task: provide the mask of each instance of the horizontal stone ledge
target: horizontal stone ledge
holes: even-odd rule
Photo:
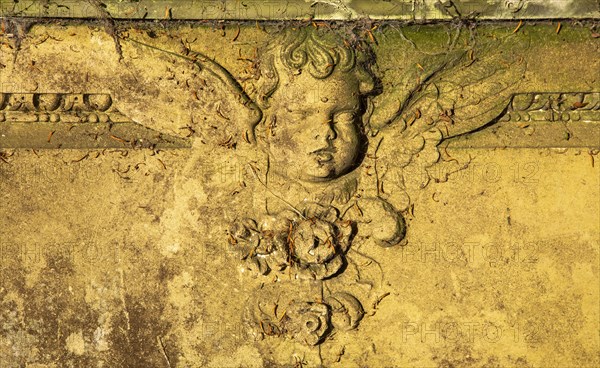
[[[494,20],[546,19],[600,19],[600,3],[596,0],[315,0],[289,0],[285,1],[271,0],[186,0],[176,1],[154,0],[95,0],[91,1],[59,0],[50,2],[14,0],[15,1],[0,1],[0,17],[80,18],[105,18],[109,16],[116,19],[185,20],[284,20],[300,19],[333,20],[379,19],[425,21],[448,20],[460,17]]]

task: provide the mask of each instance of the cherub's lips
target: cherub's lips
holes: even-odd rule
[[[333,154],[331,153],[319,153],[321,154],[317,154],[317,160],[320,162],[328,162],[333,160]]]
[[[312,152],[311,154],[315,156],[315,158],[319,163],[323,163],[333,161],[334,157],[334,151],[335,150],[327,148],[329,149],[323,149]]]

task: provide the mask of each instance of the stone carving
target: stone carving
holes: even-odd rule
[[[284,327],[295,339],[303,342],[309,345],[315,345],[321,341],[330,327],[330,312],[328,306],[322,303],[306,302],[296,302],[290,305],[283,320]]]
[[[289,293],[276,293],[280,286],[275,284],[271,284],[262,288],[256,292],[253,302],[247,307],[248,319],[257,323],[252,333],[257,339],[263,339],[267,337],[285,337],[310,346],[319,344],[335,333],[342,333],[357,328],[365,313],[362,305],[357,298],[347,292],[337,292],[329,295],[319,300],[311,300],[311,290],[303,290],[301,287]],[[273,294],[279,295],[276,299],[271,298]]]
[[[97,93],[0,93],[0,147],[5,148],[179,148],[189,146],[185,140],[157,132],[139,125],[121,113],[115,106],[111,94]]]
[[[205,122],[196,128],[204,141],[236,150],[247,161],[246,174],[253,180],[255,202],[251,213],[240,213],[230,226],[227,236],[230,249],[243,261],[245,271],[274,282],[283,292],[273,292],[250,303],[257,336],[287,336],[309,345],[322,343],[332,328],[343,332],[357,327],[364,314],[363,303],[379,287],[373,282],[361,296],[328,284],[343,273],[357,247],[368,243],[387,248],[400,244],[408,231],[401,211],[408,207],[410,167],[428,168],[438,163],[440,156],[438,147],[443,140],[478,129],[503,114],[514,93],[511,88],[527,67],[522,59],[510,54],[487,53],[476,61],[468,50],[448,50],[442,61],[433,60],[421,77],[388,94],[374,72],[375,58],[369,43],[352,33],[343,33],[321,28],[308,27],[300,29],[287,29],[262,49],[247,80],[239,82],[213,60],[188,49],[177,55],[189,61],[171,67],[197,98],[189,107],[197,114],[194,120]],[[296,286],[306,282],[317,282],[318,288],[301,299],[276,303],[268,300],[286,292],[284,285],[294,283],[287,291],[296,295]],[[398,192],[392,198],[383,183],[394,169],[401,179]],[[124,91],[118,97],[124,100],[138,98],[134,91]],[[395,163],[384,165],[381,159],[393,156]],[[278,305],[287,305],[285,315],[277,312]],[[428,176],[417,184],[421,188],[428,183]]]
[[[501,121],[529,122],[530,121],[546,121],[551,122],[555,121],[570,122],[600,122],[600,93],[590,93],[581,92],[577,93],[525,93],[515,94],[508,107],[507,114],[502,117]]]
[[[324,208],[317,204],[313,204],[312,213],[307,211],[302,214],[291,211],[286,211],[275,216],[266,216],[259,225],[253,219],[247,219],[234,223],[230,231],[230,243],[233,248],[241,250],[241,258],[251,262],[259,273],[265,275],[273,270],[284,272],[288,269],[295,274],[297,279],[313,279],[322,280],[332,276],[341,269],[344,263],[344,254],[350,245],[352,230],[352,222],[342,222],[338,217],[337,211],[334,207]]]
[[[15,122],[51,122],[74,123],[105,123],[110,122],[115,123],[130,122],[130,120],[122,114],[114,107],[110,94],[98,94],[84,93],[78,94],[56,93],[0,93],[0,121]]]
[[[600,93],[593,92],[549,93],[531,92],[533,93],[517,93],[512,97],[504,115],[492,122],[494,126],[489,130],[472,133],[456,137],[448,141],[448,147],[476,148],[511,147],[540,147],[587,148],[593,151],[598,149],[598,142],[600,138]]]
[[[326,299],[327,304],[329,305],[332,311],[332,324],[335,328],[343,331],[346,330],[350,330],[358,327],[358,324],[364,315],[364,310],[362,305],[355,297],[350,294],[342,292],[339,292]]]
[[[425,61],[417,78],[402,80],[399,87],[384,85],[377,75],[375,55],[369,43],[355,33],[316,27],[286,28],[260,50],[249,71],[238,80],[215,61],[184,46],[180,53],[164,52],[159,57],[169,59],[169,81],[188,89],[192,97],[185,105],[192,115],[190,133],[202,142],[231,149],[244,161],[244,177],[253,188],[246,211],[237,213],[223,239],[233,254],[239,255],[243,271],[261,281],[254,300],[248,302],[248,319],[257,338],[287,337],[310,346],[321,344],[335,331],[341,333],[357,328],[365,314],[367,300],[382,294],[381,283],[363,279],[358,288],[338,281],[350,268],[358,272],[377,260],[358,249],[373,247],[387,248],[401,245],[409,230],[402,213],[409,208],[411,191],[424,188],[433,177],[434,167],[453,161],[440,159],[440,145],[444,141],[470,133],[503,119],[536,120],[537,114],[551,114],[553,119],[587,119],[598,111],[598,94],[518,94],[514,86],[528,67],[522,58],[497,44],[479,46],[480,56],[474,58],[472,50],[450,46],[445,53]],[[110,122],[121,117],[111,106],[111,97],[104,95],[16,97],[2,95],[2,107],[6,110],[24,108],[26,112],[34,111],[35,119],[63,121],[70,118],[90,122]],[[123,106],[150,100],[131,85],[110,93]],[[148,45],[128,37],[123,39],[140,48]],[[385,185],[391,177],[396,181],[393,190]],[[308,293],[298,293],[297,288],[311,286]],[[354,256],[366,258],[368,262],[357,263]],[[65,117],[52,118],[61,108]],[[142,112],[132,109],[133,119]],[[7,111],[4,119],[14,119]],[[415,176],[415,169],[425,174]]]
[[[590,250],[590,222],[578,222],[578,209],[591,207],[555,193],[594,193],[590,176],[598,166],[596,152],[548,150],[453,150],[448,141],[455,137],[494,136],[505,118],[523,136],[522,142],[538,141],[541,125],[572,131],[570,142],[581,136],[574,129],[596,119],[598,96],[585,90],[598,87],[588,79],[590,66],[573,70],[579,81],[552,72],[569,50],[593,49],[593,40],[571,45],[568,23],[559,36],[550,25],[544,33],[561,46],[539,47],[521,55],[532,63],[542,51],[553,53],[516,85],[526,65],[509,51],[500,56],[479,51],[451,49],[454,25],[398,27],[425,52],[434,52],[427,38],[449,39],[447,52],[418,59],[421,50],[407,56],[412,46],[393,27],[375,34],[378,46],[347,31],[360,24],[306,23],[307,30],[284,30],[276,40],[251,24],[227,24],[227,35],[207,25],[183,25],[164,32],[150,25],[128,31],[119,26],[124,59],[99,68],[98,60],[110,61],[112,42],[95,27],[47,29],[52,38],[39,51],[25,46],[5,71],[30,91],[39,79],[39,91],[55,86],[64,90],[107,91],[103,94],[2,94],[2,129],[18,126],[40,130],[41,147],[64,144],[62,133],[107,127],[106,143],[121,149],[88,161],[86,152],[0,152],[9,243],[35,245],[35,249],[11,247],[3,268],[12,273],[4,294],[13,323],[4,353],[37,351],[41,354],[15,358],[15,364],[53,364],[65,357],[73,367],[98,360],[110,365],[143,365],[199,366],[282,365],[306,354],[312,366],[377,366],[407,362],[420,365],[510,364],[536,361],[546,347],[521,358],[463,340],[455,350],[446,330],[425,344],[419,333],[440,325],[474,321],[512,321],[547,323],[565,308],[541,310],[520,300],[514,285],[531,285],[527,290],[562,300],[571,280],[568,266]],[[139,139],[118,132],[126,123],[178,135],[195,148],[168,152],[127,152]],[[467,154],[476,158],[474,165],[448,183],[421,191],[442,164],[460,168]],[[173,50],[180,40],[188,47],[206,47],[230,72],[208,58],[182,48],[178,55],[133,46],[132,37]],[[474,24],[478,43],[510,36],[518,25]],[[506,260],[479,249],[458,249],[450,242],[473,241],[512,245]],[[101,246],[103,261],[62,248],[63,240]],[[65,68],[57,57],[84,40],[68,74],[52,84],[54,72]],[[542,220],[568,230],[584,228],[574,241],[550,230],[559,239],[546,239]],[[566,299],[569,322],[581,315],[579,288]],[[567,341],[557,350],[585,351],[587,327],[579,329],[581,338]],[[502,176],[474,168],[500,159]],[[141,161],[153,166],[129,181],[116,174],[136,171]],[[527,25],[516,34],[545,43]],[[518,326],[500,326],[510,346]],[[23,76],[34,59],[42,76]],[[45,36],[46,29],[36,27],[30,45]],[[253,53],[254,42],[266,38],[273,42]],[[521,350],[526,348],[527,331],[517,330]],[[513,249],[512,242],[536,241],[535,246]],[[586,284],[590,270],[584,265],[576,270]],[[410,330],[412,343],[393,344]],[[69,325],[56,333],[56,321],[75,321]],[[47,225],[32,233],[31,219]],[[526,222],[527,212],[538,213],[539,221]],[[562,275],[565,287],[548,288]],[[221,40],[211,45],[203,42],[212,34]],[[455,44],[461,47],[472,40],[462,36]],[[565,198],[572,208],[567,214],[561,206]],[[590,38],[587,27],[574,35]],[[276,28],[300,23],[267,26],[272,35]],[[546,253],[534,255],[539,241]],[[548,171],[556,159],[561,170]],[[27,340],[23,346],[18,337],[24,330]],[[555,89],[580,93],[547,93]],[[79,189],[85,196],[70,196]],[[516,133],[505,136],[514,143]]]
[[[402,45],[411,48],[408,41],[381,42],[377,61],[368,43],[347,30],[329,31],[324,24],[308,24],[308,29],[286,31],[251,57],[252,68],[226,70],[209,58],[184,49],[179,58],[158,50],[141,52],[127,43],[115,83],[105,83],[112,73],[100,69],[90,86],[101,85],[113,90],[105,94],[1,94],[2,129],[19,125],[40,130],[41,146],[64,143],[59,130],[77,132],[79,127],[107,127],[107,142],[121,148],[137,147],[138,140],[118,133],[119,125],[143,121],[143,125],[180,133],[195,149],[170,152],[175,156],[154,175],[127,184],[116,177],[87,187],[101,189],[98,209],[125,209],[127,223],[105,211],[103,226],[87,229],[87,217],[70,217],[86,236],[96,230],[108,233],[107,246],[114,233],[127,241],[122,252],[124,263],[107,262],[87,278],[79,279],[80,272],[94,271],[81,261],[67,266],[79,275],[57,281],[57,291],[73,283],[74,300],[89,300],[85,282],[97,290],[115,287],[115,304],[77,308],[74,312],[92,310],[72,334],[93,354],[97,312],[113,312],[99,324],[116,332],[102,332],[103,347],[132,338],[143,346],[116,352],[116,360],[158,349],[172,366],[206,364],[216,366],[245,364],[251,353],[266,365],[284,363],[268,355],[312,354],[326,359],[321,365],[330,366],[346,352],[342,365],[378,365],[407,353],[405,347],[386,351],[388,336],[399,335],[398,324],[421,315],[427,327],[471,314],[436,310],[446,299],[458,306],[455,310],[478,314],[480,306],[464,309],[477,295],[468,293],[485,281],[475,278],[488,268],[461,264],[463,254],[447,254],[453,264],[437,268],[428,255],[417,254],[409,266],[403,247],[406,241],[417,243],[481,234],[470,231],[469,210],[459,213],[463,198],[451,193],[453,185],[434,186],[432,196],[421,196],[418,190],[437,177],[429,176],[440,164],[456,164],[445,149],[449,139],[481,133],[490,135],[504,119],[511,119],[509,126],[518,127],[544,119],[553,119],[552,128],[594,121],[599,106],[597,93],[546,93],[539,74],[528,74],[537,93],[516,93],[522,88],[511,86],[527,66],[516,57],[456,49],[409,64]],[[11,175],[29,163],[43,167],[57,164],[78,171],[136,160],[147,153],[132,152],[126,160],[108,157],[73,165],[85,152],[42,154],[40,160],[26,151],[21,163],[9,155],[3,172]],[[7,203],[25,210],[24,217],[44,206],[56,215],[55,200],[70,199],[57,184],[30,187]],[[529,234],[521,219],[525,212],[506,207],[502,197],[496,195],[494,211],[482,206],[473,212],[497,217],[496,241]],[[528,319],[527,303],[505,308],[508,295],[493,288],[483,298],[494,318],[519,312]],[[69,331],[48,343],[40,338],[53,329],[37,334],[44,349],[71,350]],[[168,48],[176,44],[172,38],[132,31],[119,37],[138,37]],[[243,164],[242,176],[222,178],[223,163]],[[256,341],[256,349],[238,330],[240,312]],[[111,193],[121,188],[136,196],[115,206]],[[257,30],[244,28],[240,39],[244,42],[268,37]],[[244,55],[252,46],[233,44],[226,54],[235,56],[227,65],[243,65],[234,60],[238,50]],[[240,355],[239,364],[205,354],[216,347],[223,355]],[[49,256],[43,267],[54,274],[65,266]],[[362,337],[374,334],[380,337],[367,355]],[[456,354],[483,357],[481,351],[468,344]],[[20,235],[24,222],[17,218],[8,222],[8,230]],[[514,268],[512,262],[492,270],[497,276],[486,281],[503,281],[505,267]],[[446,358],[433,349],[435,363],[462,364]],[[515,29],[502,27],[489,33],[502,38]],[[547,198],[558,211],[545,217],[561,219],[560,204]],[[585,90],[584,81],[567,85],[570,91]],[[73,364],[94,359],[94,355],[77,356]],[[414,214],[405,209],[420,195]],[[16,259],[6,270],[29,264]],[[163,321],[144,333],[147,321]],[[5,174],[7,186],[22,182]],[[539,286],[539,274],[525,281]],[[238,36],[228,28],[227,42]],[[399,37],[391,29],[380,36]],[[524,56],[535,61],[537,49]],[[541,206],[532,194],[533,210]],[[560,184],[562,172],[550,179]],[[190,34],[211,34],[203,28]],[[519,277],[506,281],[507,290]],[[472,195],[483,196],[475,185]],[[40,273],[39,282],[44,284],[46,273]],[[415,168],[424,169],[424,175],[416,175]],[[133,100],[133,109],[121,104]],[[95,35],[89,48],[98,46]],[[63,320],[74,313],[67,308]],[[234,327],[214,329],[220,324]]]

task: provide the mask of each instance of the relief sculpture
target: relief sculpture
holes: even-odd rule
[[[146,349],[147,335],[158,341],[159,360],[178,366],[204,359],[223,343],[223,362],[234,347],[244,360],[250,344],[265,364],[312,352],[311,362],[339,363],[349,342],[360,346],[355,362],[378,355],[374,344],[361,341],[364,335],[378,338],[399,341],[401,317],[417,326],[433,326],[444,318],[442,301],[452,294],[457,316],[468,306],[472,317],[481,308],[465,295],[491,286],[489,302],[493,316],[526,314],[519,305],[506,312],[502,292],[493,289],[494,280],[505,280],[502,269],[494,268],[480,281],[479,265],[452,264],[427,281],[430,295],[446,284],[447,290],[404,309],[405,305],[383,309],[380,303],[400,300],[422,286],[411,276],[429,274],[436,265],[420,263],[404,274],[402,252],[426,237],[444,240],[455,227],[461,229],[459,242],[470,240],[471,227],[447,217],[461,210],[465,194],[457,193],[449,206],[428,191],[436,182],[454,190],[448,176],[468,169],[476,150],[515,148],[586,148],[594,168],[600,136],[600,94],[595,83],[547,86],[542,72],[557,66],[535,69],[536,51],[523,53],[541,32],[519,39],[522,22],[511,29],[491,23],[479,30],[464,17],[459,23],[432,30],[417,24],[411,38],[411,28],[392,23],[375,37],[376,25],[347,22],[290,22],[284,26],[244,24],[202,26],[173,30],[144,28],[115,31],[120,57],[92,73],[87,58],[78,64],[86,78],[64,77],[65,87],[0,91],[0,148],[15,151],[1,155],[3,168],[24,157],[17,149],[31,149],[36,158],[40,149],[73,149],[75,159],[60,161],[65,165],[95,165],[89,150],[97,150],[94,160],[127,176],[109,177],[88,189],[91,195],[100,190],[98,218],[106,219],[101,228],[115,242],[125,239],[121,250],[134,267],[119,263],[118,305],[127,324],[127,332],[116,319],[110,329],[94,326],[85,343],[88,347],[112,333],[128,336],[130,325],[148,332],[134,338]],[[530,233],[519,224],[508,200],[494,198],[490,217],[508,225],[503,236],[497,238],[478,228],[482,242]],[[445,218],[415,217],[415,205],[427,191],[429,215],[441,212]],[[194,44],[193,36],[219,35],[219,45],[234,45],[219,56],[203,38]],[[216,325],[241,325],[243,330],[214,335],[205,322],[222,318]],[[88,50],[113,47],[111,37],[106,36],[102,44],[92,28]],[[241,175],[218,181],[219,170],[230,162]],[[133,175],[146,161],[145,151],[155,164],[139,179]],[[139,304],[123,290],[126,282],[139,289]],[[42,63],[56,55],[28,50]],[[517,13],[523,6],[522,1],[507,1],[506,7]],[[118,233],[111,231],[122,212],[126,218]],[[127,201],[112,196],[120,190],[135,198]],[[416,345],[406,345],[396,349],[402,356]],[[390,322],[386,332],[379,332],[380,321]],[[511,278],[506,289],[512,291],[519,278]],[[83,286],[81,293],[87,299],[94,291]],[[478,206],[482,200],[465,206],[470,210]],[[51,67],[46,73],[63,78]],[[469,357],[470,349],[455,353]],[[95,272],[88,283],[96,286]],[[476,224],[486,228],[485,218]],[[413,285],[402,290],[401,282]],[[129,235],[129,222],[136,225]]]
[[[368,253],[370,247],[399,248],[411,233],[402,213],[408,209],[412,182],[418,181],[416,189],[424,187],[431,178],[427,176],[411,177],[409,168],[429,169],[439,163],[456,165],[455,160],[440,160],[440,145],[445,139],[479,129],[503,115],[512,97],[514,84],[527,68],[523,60],[512,56],[491,53],[475,60],[472,50],[450,50],[441,58],[434,59],[426,72],[400,89],[388,92],[376,72],[376,59],[370,43],[355,34],[338,32],[322,27],[288,28],[259,50],[253,72],[246,81],[238,81],[220,65],[201,54],[186,49],[177,55],[188,59],[186,84],[198,83],[198,108],[204,112],[204,119],[214,143],[239,152],[253,152],[245,158],[245,173],[254,187],[250,213],[241,213],[230,225],[222,241],[232,254],[238,254],[242,272],[253,274],[272,286],[257,288],[249,313],[256,339],[287,336],[307,345],[318,345],[333,334],[356,328],[365,314],[364,305],[376,304],[383,278],[382,272],[376,270],[379,262]],[[392,196],[386,190],[386,178],[393,175],[400,190]],[[296,290],[310,288],[304,295]],[[148,46],[133,40],[139,47]],[[352,283],[352,292],[345,288]]]

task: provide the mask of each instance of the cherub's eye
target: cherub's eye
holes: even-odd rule
[[[299,119],[303,119],[305,118],[307,114],[305,112],[301,111],[296,111],[289,114],[294,118]]]
[[[286,107],[285,110],[285,114],[288,119],[297,120],[303,120],[306,116],[307,115],[305,111],[301,110],[295,110],[297,109],[292,110]]]
[[[334,115],[332,120],[335,125],[335,123],[340,124],[352,124],[355,122],[356,116],[355,112],[351,111],[343,111],[335,114]]]

